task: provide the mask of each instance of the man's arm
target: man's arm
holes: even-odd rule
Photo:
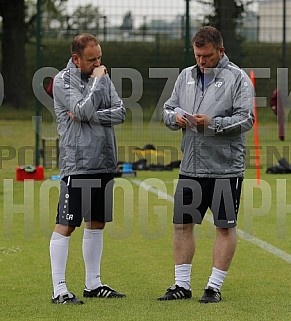
[[[254,121],[254,115],[253,111],[254,105],[254,98],[255,94],[253,86],[250,79],[246,74],[242,72],[241,76],[237,78],[236,82],[233,87],[233,112],[231,116],[223,117],[215,117],[206,121],[208,129],[212,130],[216,134],[220,134],[232,132],[235,133],[241,133],[245,132],[249,130],[253,127]]]
[[[80,74],[77,69],[73,68],[72,69],[64,71],[60,76],[55,78],[53,91],[54,95],[54,98],[58,106],[63,106],[65,112],[71,112],[74,116],[74,118],[83,121],[88,121],[92,118],[98,107],[102,99],[105,88],[106,82],[105,83],[105,77],[101,75],[104,73],[104,69],[100,69],[98,73],[103,73],[99,76],[91,77],[88,84],[88,90],[81,87],[82,83],[80,78]]]
[[[105,101],[103,107],[101,102],[100,108],[94,113],[93,117],[93,121],[98,122],[103,126],[109,127],[111,126],[120,124],[124,122],[126,114],[126,111],[123,102],[117,93],[113,84],[108,75],[106,76],[107,86],[107,91],[104,97]]]
[[[172,130],[178,131],[181,128],[185,128],[187,122],[184,116],[178,114],[174,109],[178,107],[181,108],[179,101],[180,101],[179,96],[180,89],[182,77],[184,73],[184,71],[182,71],[180,75],[178,77],[176,81],[170,98],[165,102],[163,110],[163,120],[166,126]]]

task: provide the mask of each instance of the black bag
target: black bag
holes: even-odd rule
[[[287,160],[285,158],[281,158],[278,162],[279,164],[268,168],[266,171],[266,173],[273,174],[282,174],[291,173],[291,167]]]

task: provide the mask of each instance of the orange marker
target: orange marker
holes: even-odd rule
[[[256,173],[257,185],[260,185],[260,161],[259,144],[258,125],[257,108],[256,101],[256,97],[254,97],[254,115],[255,119],[254,124],[254,137],[255,155]],[[250,77],[254,87],[255,89],[255,78],[254,71],[251,70],[250,73]]]

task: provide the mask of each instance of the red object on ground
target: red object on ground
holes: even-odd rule
[[[41,166],[34,167],[30,166],[20,166],[16,168],[16,180],[19,181],[23,181],[26,179],[39,180],[43,180],[44,178],[44,168]]]

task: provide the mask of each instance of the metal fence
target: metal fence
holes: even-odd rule
[[[187,32],[191,37],[203,23],[203,17],[213,9],[197,0],[189,0],[189,30],[186,30],[186,6],[187,0],[150,0],[146,1],[138,0],[68,0],[64,5],[61,18],[52,16],[49,12],[43,12],[43,39],[66,39],[71,40],[73,36],[81,32],[90,32],[97,36],[106,50],[103,58],[110,60],[112,67],[124,66],[138,70],[142,77],[143,95],[141,102],[136,103],[142,113],[150,105],[154,106],[147,115],[150,125],[141,126],[133,122],[133,109],[128,105],[132,131],[116,130],[122,145],[135,146],[136,136],[145,144],[149,144],[170,150],[174,137],[164,126],[152,126],[154,121],[160,120],[160,112],[164,100],[160,98],[165,85],[165,80],[154,79],[149,74],[149,67],[158,68],[171,67],[182,68],[186,65],[183,56],[185,49],[185,37]],[[237,32],[245,38],[255,48],[261,43],[280,46],[285,41],[287,45],[291,40],[291,0],[286,0],[284,8],[284,0],[257,0],[247,10]],[[171,60],[169,52],[179,45],[179,54],[174,57],[175,61]],[[123,149],[120,153],[121,160],[127,160],[131,156]],[[258,51],[258,56],[254,57],[252,67],[257,68],[256,64],[260,59]],[[276,122],[274,115],[268,110],[270,123]],[[122,92],[123,98],[130,94],[130,92]],[[278,137],[270,137],[270,141],[277,141]],[[269,87],[265,96],[272,95]],[[170,95],[170,88],[167,93],[163,98]],[[269,135],[264,128],[263,135]],[[282,52],[275,52],[279,57]],[[123,59],[123,64],[119,63]],[[281,66],[276,64],[276,68]],[[266,104],[268,106],[268,96]],[[144,119],[144,113],[141,118]]]
[[[146,1],[138,0],[69,0],[62,5],[62,17],[54,17],[52,12],[44,12],[44,31],[46,35],[55,35],[58,37],[70,36],[79,32],[92,30],[98,36],[101,41],[124,41],[154,41],[157,33],[161,35],[164,39],[183,39],[185,35],[185,23],[186,3],[189,2],[190,24],[190,34],[193,34],[203,21],[205,15],[212,13],[213,7],[209,5],[203,4],[198,0],[150,0]],[[241,22],[241,26],[238,31],[241,34],[249,41],[270,42],[281,42],[283,38],[284,20],[284,10],[286,19],[285,27],[287,43],[291,41],[291,0],[254,0],[252,5],[246,7],[246,11]]]
[[[67,36],[79,32],[90,30],[96,34],[101,41],[131,41],[154,41],[157,33],[161,34],[166,39],[178,39],[183,38],[185,31],[185,0],[174,1],[170,0],[145,1],[123,0],[116,1],[114,0],[100,1],[86,0],[82,1],[78,0],[68,0],[63,10],[66,18],[61,21],[52,21],[50,13],[47,13],[49,19],[46,30],[49,33],[55,33],[59,37]],[[189,2],[191,12],[195,13],[192,23],[193,28],[201,24],[201,19],[203,11],[203,7],[196,1]]]

